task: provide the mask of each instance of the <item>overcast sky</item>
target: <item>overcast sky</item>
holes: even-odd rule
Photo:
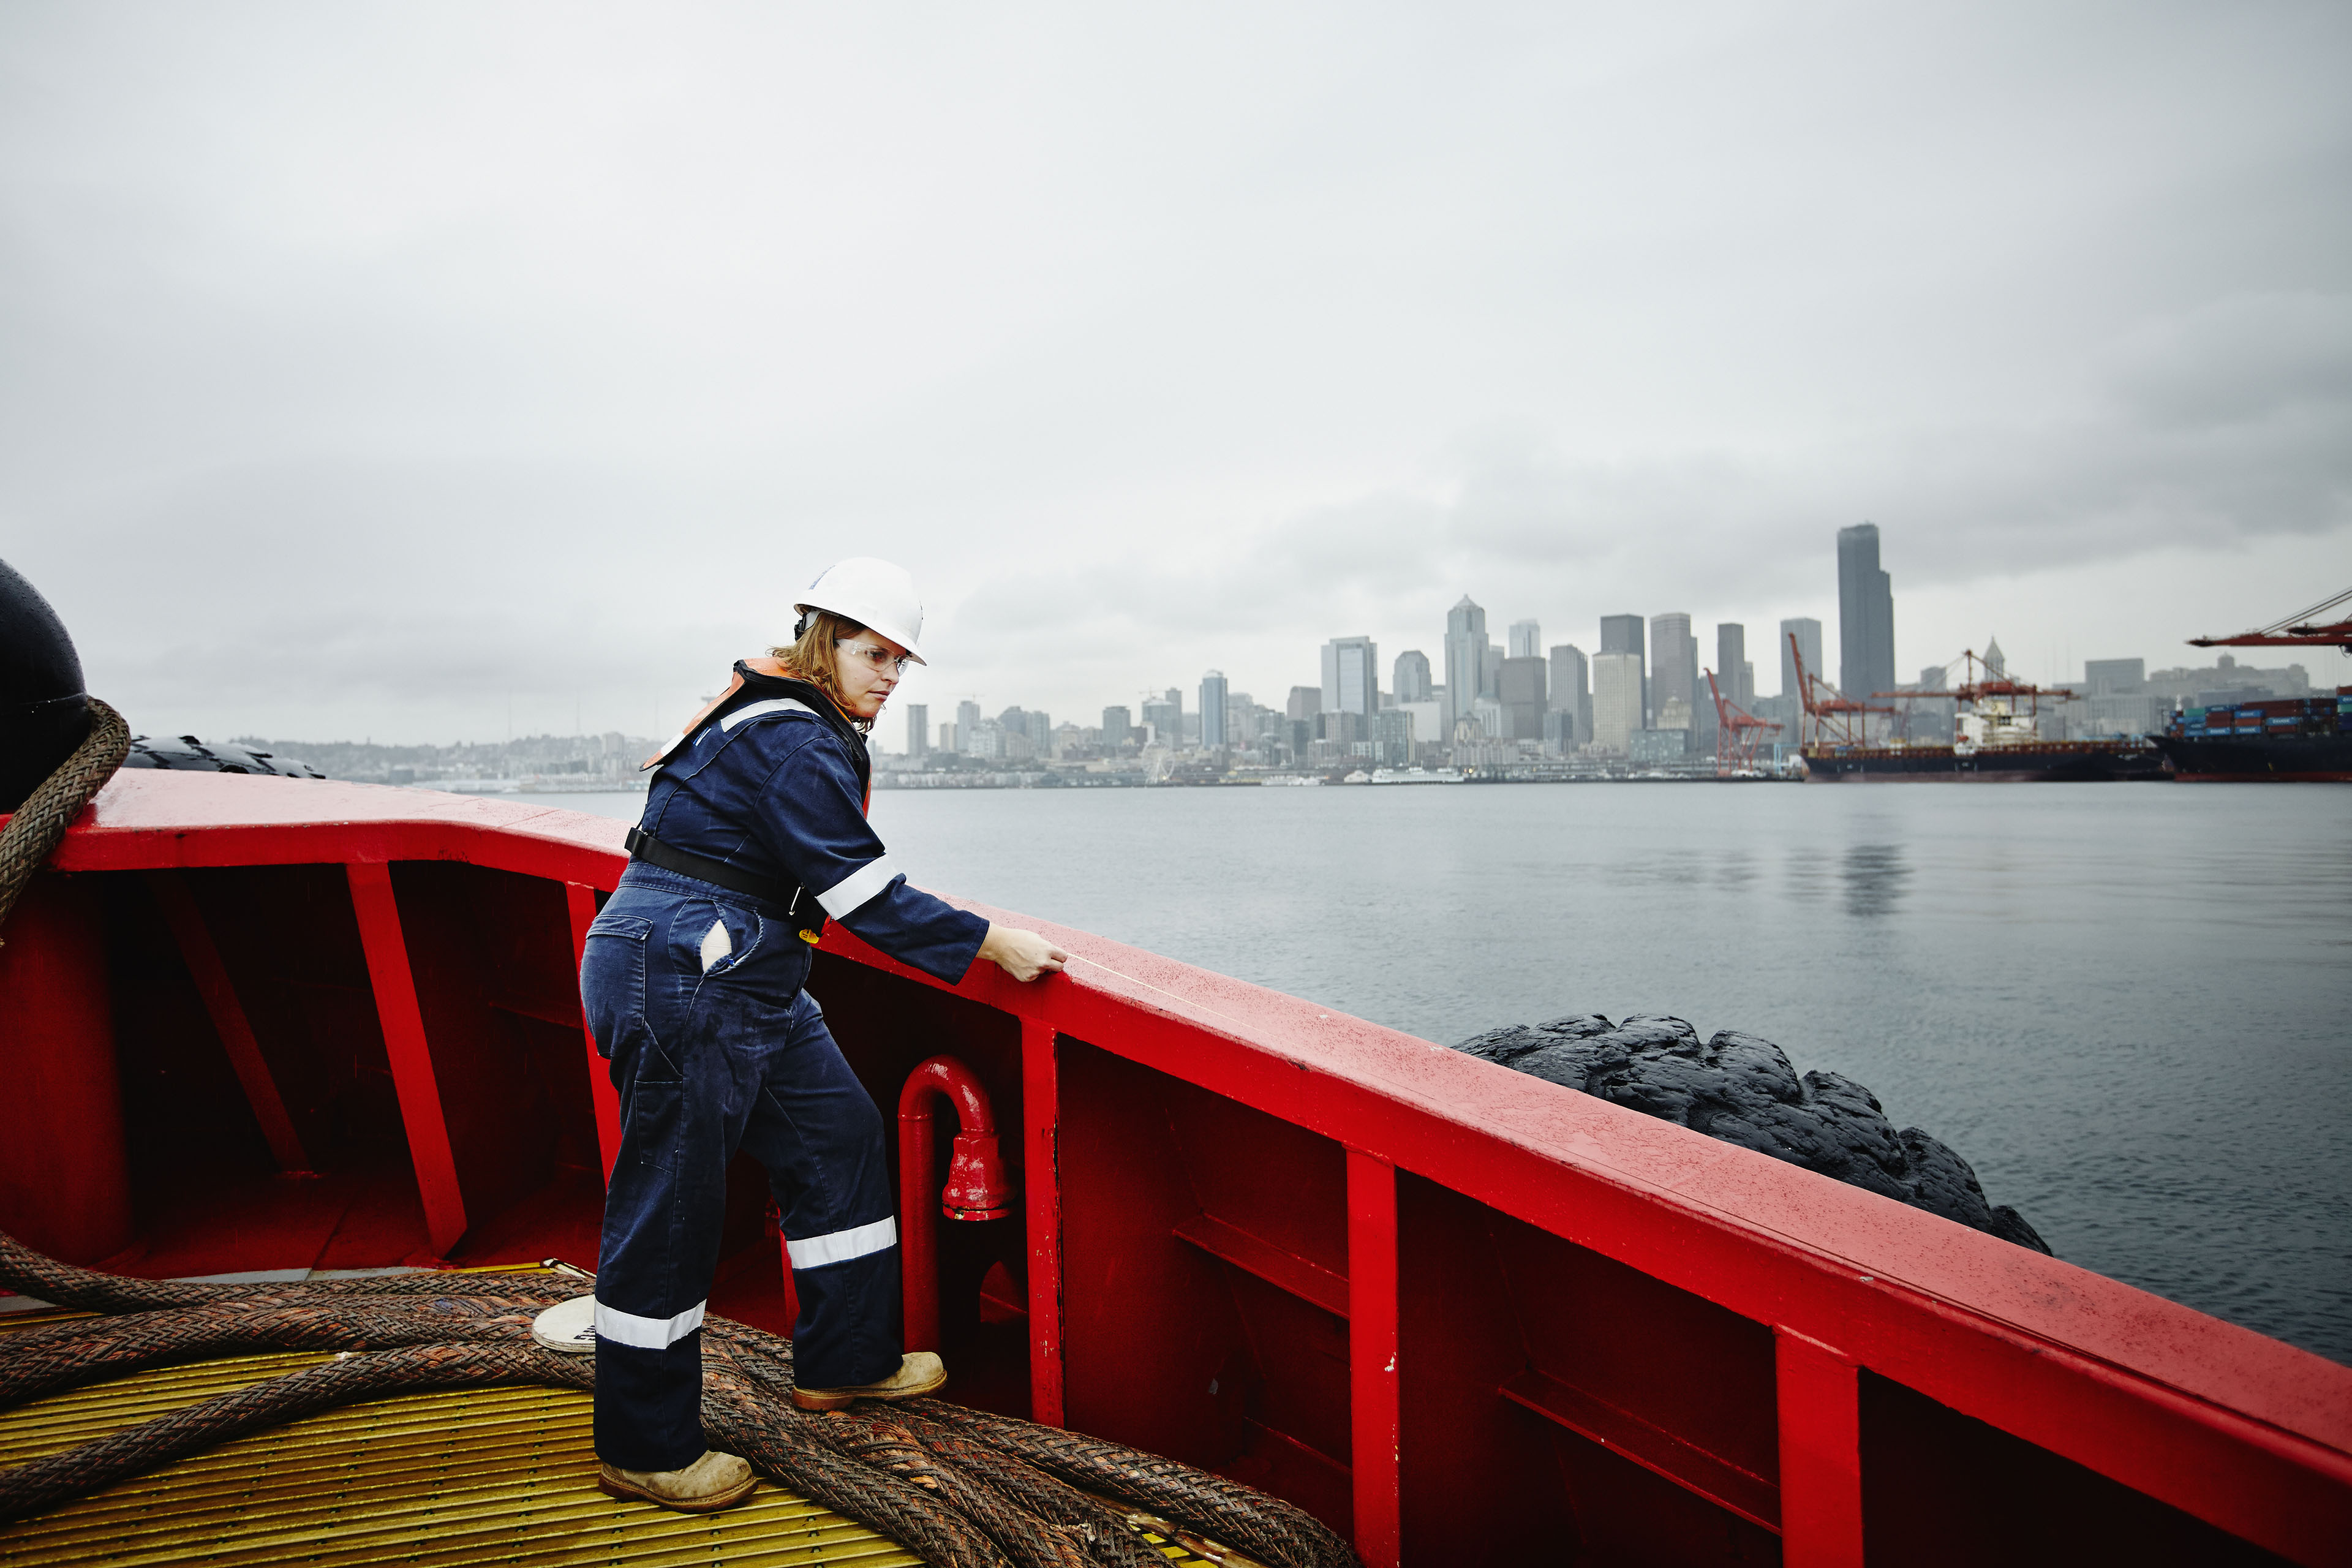
[[[929,658],[907,699],[1040,706],[1076,719],[1217,668],[1264,701],[1318,678],[1318,645],[1351,633],[1439,656],[1444,612],[1461,595],[1591,650],[1601,614],[1689,611],[1711,663],[1715,621],[1744,621],[1765,691],[1778,619],[1818,616],[1835,661],[1834,531],[1865,518],[1882,526],[1904,675],[1995,637],[2027,674],[2076,676],[2085,657],[2189,662],[2185,637],[2244,629],[2352,583],[2352,6],[2255,4],[833,5],[13,4],[0,10],[0,551],[49,596],[78,637],[91,686],[150,731],[413,741],[672,726],[738,656],[784,634],[793,593],[838,555],[894,557],[924,584]],[[2352,681],[2352,659],[2305,653],[2314,679]]]

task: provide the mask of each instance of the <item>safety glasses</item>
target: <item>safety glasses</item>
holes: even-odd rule
[[[837,646],[862,658],[878,672],[887,669],[902,678],[908,666],[917,661],[909,655],[894,656],[887,648],[876,645],[856,642],[847,638],[835,638]]]

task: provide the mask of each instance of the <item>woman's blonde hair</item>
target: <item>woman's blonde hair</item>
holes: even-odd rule
[[[836,639],[859,636],[868,628],[828,611],[812,611],[803,628],[791,644],[771,647],[770,652],[797,678],[814,685],[829,699],[841,716],[861,733],[870,732],[874,721],[853,714],[838,677]]]

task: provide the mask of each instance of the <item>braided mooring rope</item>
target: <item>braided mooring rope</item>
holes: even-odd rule
[[[89,733],[63,763],[27,796],[0,832],[0,926],[4,924],[23,889],[60,842],[68,826],[121,765],[130,750],[130,729],[121,714],[106,702],[92,697],[88,701],[92,720]]]
[[[342,1355],[148,1421],[67,1452],[0,1471],[0,1521],[22,1518],[222,1441],[355,1401],[428,1389],[506,1384],[593,1387],[593,1359],[546,1352],[530,1341],[530,1319],[543,1306],[581,1293],[575,1278],[446,1272],[260,1285],[145,1282],[71,1267],[0,1235],[0,1287],[108,1314],[0,1335],[0,1407],[151,1364],[255,1349],[340,1350]],[[931,1400],[808,1414],[793,1406],[791,1342],[725,1319],[709,1318],[703,1330],[703,1426],[713,1446],[740,1455],[768,1479],[889,1537],[941,1568],[1142,1568],[1160,1560],[1128,1530],[1119,1510],[1087,1493],[1104,1493],[1279,1568],[1360,1568],[1339,1536],[1291,1505],[1203,1471],[1122,1446]]]

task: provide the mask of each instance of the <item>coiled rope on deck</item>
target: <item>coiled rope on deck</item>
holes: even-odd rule
[[[581,1293],[582,1280],[559,1276],[435,1273],[278,1284],[213,1284],[132,1279],[65,1265],[0,1234],[0,1287],[103,1314],[0,1335],[0,1408],[147,1366],[264,1349],[341,1352],[336,1361],[299,1369],[129,1427],[79,1447],[0,1471],[0,1521],[23,1518],[223,1441],[351,1403],[432,1389],[508,1384],[593,1388],[593,1359],[546,1351],[531,1341],[530,1321],[543,1307]],[[883,1533],[943,1568],[1151,1568],[1164,1562],[1130,1531],[1123,1504],[1212,1551],[1243,1552],[1276,1568],[1360,1568],[1339,1535],[1289,1503],[1191,1467],[1120,1445],[929,1399],[812,1414],[793,1407],[791,1342],[725,1318],[705,1319],[703,1426],[713,1446],[740,1455],[769,1479]]]
[[[100,699],[87,699],[92,721],[89,732],[73,752],[24,801],[0,832],[0,927],[30,879],[55,849],[71,823],[119,768],[130,751],[130,731],[121,714]]]

